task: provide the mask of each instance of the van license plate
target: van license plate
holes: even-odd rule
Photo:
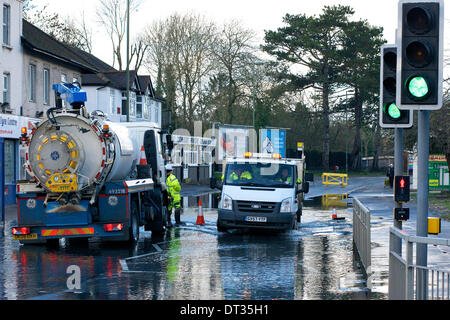
[[[267,217],[260,217],[250,216],[246,216],[245,219],[245,221],[250,222],[267,222]]]

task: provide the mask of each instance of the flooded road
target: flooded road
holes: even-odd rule
[[[60,241],[59,247],[33,246],[21,246],[7,233],[0,246],[0,299],[147,299],[160,300],[183,299],[282,299],[289,300],[312,299],[387,299],[386,293],[372,292],[368,289],[358,260],[353,254],[351,210],[346,207],[347,200],[330,197],[306,201],[299,229],[282,233],[233,230],[226,233],[219,233],[216,227],[218,194],[207,194],[201,197],[206,225],[197,227],[198,197],[183,199],[184,210],[182,216],[183,225],[168,230],[164,236],[154,237],[141,229],[141,239],[135,247],[131,248],[96,242],[94,238],[88,244]],[[67,268],[72,265],[79,266],[81,273],[81,290],[67,290],[68,273]],[[332,206],[336,206],[336,214],[346,220],[331,220]]]

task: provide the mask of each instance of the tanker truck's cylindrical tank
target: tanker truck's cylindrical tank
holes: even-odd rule
[[[108,180],[113,181],[125,179],[135,168],[137,163],[139,164],[141,156],[141,149],[143,146],[144,135],[147,130],[157,130],[156,123],[150,122],[140,122],[120,123],[106,122],[116,137],[114,145],[115,149],[116,160],[108,176]],[[160,150],[160,142],[156,141],[158,150]]]
[[[109,181],[118,181],[129,177],[139,163],[145,130],[157,129],[155,123],[148,122],[130,123],[115,123],[81,117],[71,113],[62,113],[55,115],[56,124],[52,124],[49,120],[42,121],[31,135],[27,152],[27,168],[30,175],[47,190],[51,191],[46,184],[52,175],[59,174],[73,174],[77,176],[78,191],[82,191],[96,184],[100,184]],[[105,139],[102,135],[102,124],[108,124],[111,132],[111,138]],[[160,149],[158,140],[158,149]]]
[[[31,136],[27,152],[29,173],[45,187],[50,177],[55,174],[77,174],[77,180],[78,190],[82,190],[90,186],[104,175],[110,155],[105,141],[101,136],[101,129],[90,120],[71,113],[62,113],[55,116],[56,124],[53,124],[48,120],[41,122]]]

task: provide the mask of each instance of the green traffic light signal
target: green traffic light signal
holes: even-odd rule
[[[393,103],[389,103],[384,106],[384,112],[391,118],[395,120],[399,119],[401,116],[401,112],[398,108],[396,104],[392,102]]]
[[[407,84],[407,87],[410,94],[415,98],[419,99],[423,98],[427,96],[429,92],[429,86],[425,78],[420,76],[415,76],[410,78]]]

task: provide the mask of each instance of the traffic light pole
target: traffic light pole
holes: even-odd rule
[[[403,128],[395,128],[394,147],[394,176],[402,176],[404,171],[403,164]],[[402,240],[397,238],[394,244],[394,248],[397,252],[401,253],[402,245]],[[395,227],[401,230],[402,228],[402,222],[394,219],[394,227]],[[402,204],[395,201],[395,208],[402,208]]]
[[[418,111],[418,164],[417,207],[416,235],[422,237],[427,237],[428,231],[428,202],[429,180],[428,173],[429,151],[430,114],[430,110]],[[425,300],[427,297],[427,285],[428,280],[426,270],[419,272],[422,269],[417,269],[417,300]],[[427,267],[427,244],[417,244],[416,249],[416,265]]]

